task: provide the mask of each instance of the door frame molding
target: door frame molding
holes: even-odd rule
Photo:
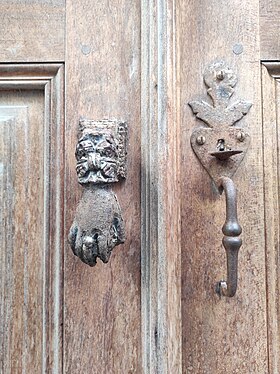
[[[176,0],[165,0],[155,1],[141,0],[141,127],[142,151],[141,158],[142,162],[141,185],[141,250],[142,344],[142,364],[144,373],[181,373],[182,368],[181,337],[181,267],[180,166],[180,130],[179,111],[180,107],[178,66],[179,61],[178,34]]]
[[[280,223],[280,200],[279,196],[280,186],[280,175],[279,171],[280,163],[279,155],[280,145],[279,131],[280,105],[280,61],[262,61],[261,67],[262,87],[262,110],[263,144],[263,162],[264,184],[264,205],[265,227],[265,244],[266,266],[267,309],[267,324],[269,367],[270,373],[275,373],[280,371],[280,340],[279,336],[280,332],[279,309],[280,279],[279,266],[280,268],[279,251]]]
[[[63,282],[64,222],[64,133],[64,64],[60,63],[17,64],[3,63],[0,66],[0,90],[42,90],[44,94],[44,150],[37,150],[44,153],[44,238],[38,238],[38,243],[42,240],[42,268],[43,286],[42,295],[43,311],[42,319],[43,323],[42,354],[42,371],[46,373],[51,366],[56,374],[62,370],[63,334],[62,330],[63,324]]]

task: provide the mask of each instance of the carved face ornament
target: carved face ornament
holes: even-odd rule
[[[110,134],[91,133],[83,135],[79,141],[76,148],[76,153],[77,165],[76,167],[79,183],[87,183],[91,182],[96,183],[104,183],[115,182],[119,179],[117,178],[118,166],[118,146],[114,137]]]

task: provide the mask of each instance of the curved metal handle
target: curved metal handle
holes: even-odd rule
[[[236,190],[232,180],[230,179],[234,174],[242,161],[248,149],[250,142],[250,135],[241,128],[232,125],[240,120],[248,113],[253,103],[240,99],[233,104],[230,104],[230,99],[234,92],[234,88],[238,80],[237,76],[234,72],[224,61],[220,60],[212,63],[207,66],[204,73],[204,82],[209,89],[206,90],[212,101],[212,105],[203,99],[189,101],[189,104],[197,118],[203,121],[206,126],[196,128],[192,133],[190,141],[194,152],[202,165],[219,188],[221,193],[225,190],[226,200],[226,221],[222,229],[224,236],[222,242],[227,254],[227,280],[218,282],[216,291],[221,295],[231,297],[235,295],[237,286],[238,252],[243,242],[239,237],[242,230],[237,220],[237,213]]]
[[[222,242],[224,247],[226,251],[227,261],[227,280],[218,282],[217,287],[217,293],[222,296],[233,297],[235,294],[237,289],[238,275],[238,253],[240,248],[242,244],[242,241],[239,237],[242,231],[242,229],[238,222],[237,215],[237,196],[236,189],[233,182],[230,178],[226,177],[221,177],[218,182],[219,182],[219,189],[221,194],[225,190],[226,200],[226,220],[222,228],[222,231],[224,235]]]

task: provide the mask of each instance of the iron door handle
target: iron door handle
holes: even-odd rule
[[[207,93],[212,98],[212,106],[204,99],[194,100],[189,103],[196,117],[203,121],[207,127],[199,127],[192,132],[191,139],[191,145],[194,152],[201,163],[215,183],[221,193],[225,190],[226,200],[226,220],[222,229],[224,236],[222,242],[226,251],[227,261],[227,280],[218,282],[216,286],[216,292],[221,296],[231,297],[235,295],[237,287],[238,271],[238,253],[243,241],[239,237],[242,230],[237,219],[237,207],[236,190],[232,178],[243,159],[250,144],[250,135],[234,124],[247,114],[252,105],[251,103],[244,100],[238,100],[230,105],[230,99],[234,92],[234,87],[237,82],[237,76],[227,65],[224,61],[216,61],[207,66],[204,73],[204,82],[208,88]]]
[[[237,289],[238,275],[238,253],[240,248],[242,244],[242,239],[238,236],[242,233],[242,229],[238,222],[237,215],[237,194],[235,186],[233,182],[229,177],[223,177],[218,181],[219,185],[219,189],[221,194],[225,191],[226,201],[226,220],[222,228],[224,236],[222,240],[223,245],[226,251],[227,263],[227,280],[222,280],[218,282],[216,291],[219,295],[231,297],[235,295]]]

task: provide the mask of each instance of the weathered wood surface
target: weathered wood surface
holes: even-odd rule
[[[279,0],[260,0],[260,47],[261,52],[260,56],[261,60],[280,60],[280,39],[279,35],[280,25],[280,4]]]
[[[263,170],[262,147],[260,58],[259,51],[259,16],[257,0],[235,1],[205,1],[199,1],[180,2],[181,22],[180,29],[181,51],[181,71],[182,145],[182,233],[182,283],[183,373],[216,373],[268,373],[266,317],[266,288],[264,226]],[[239,284],[236,296],[231,299],[218,297],[214,291],[215,283],[226,275],[225,251],[221,244],[222,234],[221,230],[225,215],[225,206],[224,195],[220,196],[206,172],[195,157],[190,145],[190,136],[193,129],[199,125],[187,104],[196,95],[204,95],[205,89],[202,77],[205,66],[215,59],[224,59],[238,73],[239,79],[235,96],[254,102],[250,112],[240,124],[251,134],[251,145],[246,156],[233,179],[238,189],[238,211],[240,224],[243,228],[243,244],[240,250],[239,263]]]
[[[262,78],[263,134],[264,164],[265,227],[265,240],[267,280],[267,311],[269,370],[270,373],[280,373],[280,262],[279,258],[280,250],[280,245],[279,241],[280,235],[280,209],[279,205],[280,177],[280,166],[279,162],[280,158],[280,144],[279,129],[280,107],[280,63],[266,63],[262,68]]]
[[[0,67],[1,105],[28,105],[29,115],[23,107],[16,109],[20,117],[8,124],[2,121],[0,142],[5,166],[9,155],[9,173],[2,176],[0,191],[3,197],[7,175],[12,175],[15,193],[9,195],[4,206],[5,250],[1,252],[1,320],[0,371],[11,373],[29,372],[80,373],[185,373],[206,374],[279,372],[279,141],[279,68],[269,66],[269,74],[263,66],[261,95],[260,59],[280,59],[279,36],[279,0],[190,1],[160,0],[67,1],[67,10],[64,0],[2,0],[0,4],[0,62],[37,62],[26,67],[15,64],[7,70],[3,63]],[[240,76],[235,95],[253,102],[253,107],[241,124],[251,135],[251,146],[234,178],[238,191],[238,212],[243,231],[239,262],[239,286],[234,299],[218,298],[214,291],[214,284],[226,275],[225,252],[221,243],[225,211],[224,195],[220,196],[190,148],[190,134],[198,124],[186,102],[205,93],[202,77],[205,66],[217,58],[226,60]],[[127,236],[125,245],[116,248],[108,264],[98,263],[95,268],[89,268],[73,255],[68,243],[63,250],[82,189],[77,182],[74,153],[80,117],[94,119],[115,118],[127,121],[129,129],[128,164],[127,180],[114,187],[122,208]],[[58,125],[63,123],[63,68],[44,65],[46,61],[66,61],[66,143],[64,148],[62,128]],[[22,135],[16,143],[5,137],[7,129]],[[65,210],[65,232],[59,227]],[[65,176],[65,201],[62,194],[64,172]],[[52,79],[59,69],[59,78]],[[25,153],[25,143],[31,144]],[[66,168],[62,165],[65,154]]]
[[[108,264],[98,263],[94,268],[90,268],[74,256],[68,244],[65,253],[65,292],[64,369],[65,373],[141,373],[141,351],[140,254],[140,71],[140,2],[127,0],[98,2],[69,0],[67,4],[66,105],[66,188],[65,210],[66,214],[66,231],[70,228],[82,189],[78,184],[75,168],[76,163],[74,154],[80,117],[96,120],[107,118],[116,118],[126,121],[128,125],[128,172],[126,181],[114,186],[121,207],[126,229],[126,243],[116,248],[112,255]]]
[[[172,0],[154,1],[142,0],[141,5],[142,22],[141,27],[141,84],[142,179],[141,190],[142,218],[142,240],[141,244],[142,260],[141,268],[142,282],[142,352],[143,370],[144,374],[157,373],[181,373],[181,337],[181,230],[180,209],[181,205],[180,184],[180,125],[179,116],[180,112],[179,79],[179,51],[178,36],[179,32],[177,2]]]
[[[41,275],[44,258],[39,241],[44,235],[43,217],[41,213],[44,199],[44,182],[43,159],[37,149],[43,148],[43,126],[37,127],[38,122],[43,124],[43,96],[42,92],[17,95],[15,92],[6,92],[5,97],[1,97],[0,105],[1,126],[1,181],[1,298],[0,302],[1,308],[1,373],[19,373],[33,369],[37,373],[42,364],[42,342],[43,326],[42,313],[43,307],[41,302],[43,281]]]
[[[0,5],[0,62],[29,62],[64,61],[64,56],[65,17],[65,0],[1,0]]]
[[[6,65],[0,66],[1,165],[1,268],[1,294],[0,298],[1,314],[0,359],[1,364],[0,371],[4,373],[47,372],[52,368],[56,373],[61,372],[62,359],[62,335],[61,331],[62,321],[62,276],[63,234],[62,230],[63,214],[62,195],[64,167],[63,162],[63,85],[61,65],[45,65],[36,70],[36,64],[26,70],[26,65]]]

